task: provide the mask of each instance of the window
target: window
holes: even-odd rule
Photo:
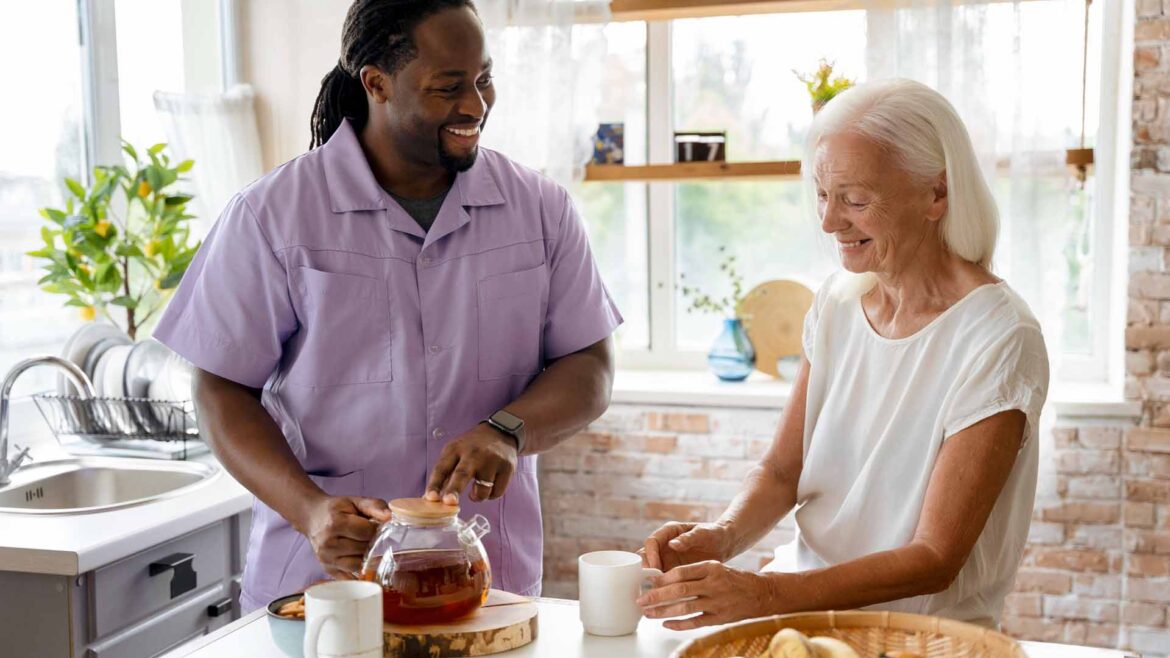
[[[625,121],[626,164],[672,163],[674,131],[726,131],[728,162],[800,160],[812,115],[808,95],[793,71],[811,72],[822,57],[834,63],[837,73],[859,80],[897,76],[915,78],[941,90],[962,114],[980,153],[1002,216],[995,270],[1026,298],[1045,328],[1057,379],[1105,382],[1115,339],[1110,295],[1114,245],[1110,219],[1114,214],[1116,168],[1127,158],[1117,152],[1115,135],[1129,120],[1116,110],[1117,89],[1101,88],[1121,75],[1121,45],[1100,39],[1109,17],[1101,2],[1090,5],[1084,143],[1096,149],[1096,168],[1081,187],[1064,164],[1065,149],[1079,146],[1081,135],[1081,68],[1085,34],[1084,0],[1036,0],[1025,3],[975,3],[930,9],[916,7],[795,12],[610,24],[607,86],[602,91],[603,121]],[[772,278],[795,278],[814,288],[839,267],[832,243],[821,232],[801,180],[790,177],[765,180],[680,180],[579,183],[573,191],[588,226],[598,260],[628,324],[618,334],[622,367],[703,368],[705,352],[720,327],[720,317],[688,312],[679,278],[722,297],[731,286],[719,269],[722,247],[737,257],[747,289]]]
[[[64,298],[38,290],[42,263],[23,254],[40,246],[41,208],[63,206],[65,176],[87,183],[92,163],[117,159],[120,135],[138,145],[166,141],[165,132],[154,111],[152,96],[161,81],[168,92],[220,88],[219,3],[172,0],[44,0],[31,3],[7,3],[0,7],[0,60],[7,87],[20,92],[0,109],[0,235],[0,375],[18,360],[39,353],[57,353],[82,320],[76,310],[63,307]],[[39,368],[22,379],[21,390],[49,389],[56,375]]]

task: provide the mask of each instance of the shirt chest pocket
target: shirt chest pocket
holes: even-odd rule
[[[491,276],[479,281],[477,290],[479,379],[485,381],[517,376],[530,376],[540,372],[545,301],[548,284],[546,267],[542,265],[531,269]]]
[[[390,300],[387,285],[379,279],[357,275],[327,272],[301,267],[298,271],[298,285],[303,316],[301,320],[301,345],[288,371],[288,382],[320,386],[392,381],[392,344]]]

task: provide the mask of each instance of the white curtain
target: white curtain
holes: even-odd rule
[[[545,174],[566,185],[583,177],[584,167],[592,152],[591,139],[598,126],[597,112],[606,44],[602,30],[610,15],[608,2],[603,0],[582,2],[570,0],[479,0],[477,7],[486,27],[498,99],[483,136],[483,144]]]
[[[1086,305],[1092,279],[1090,246],[1086,241],[1092,216],[1080,216],[1087,195],[1079,192],[1064,165],[1065,149],[1078,146],[1080,139],[1084,0],[1003,1],[973,0],[916,0],[899,8],[871,8],[867,14],[867,78],[908,77],[933,86],[956,106],[968,128],[1001,211],[1001,231],[994,269],[1027,300],[1042,323],[1054,357],[1086,343],[1081,334],[1104,326],[1085,327],[1070,306]],[[1088,107],[1091,146],[1096,107]],[[1097,71],[1089,69],[1090,82]]]
[[[193,231],[203,235],[208,231],[232,196],[263,174],[259,136],[254,106],[254,94],[250,85],[238,85],[224,93],[211,95],[155,92],[155,106],[163,121],[172,155],[179,160],[194,159],[194,167],[189,174],[194,190],[193,211],[197,217]]]

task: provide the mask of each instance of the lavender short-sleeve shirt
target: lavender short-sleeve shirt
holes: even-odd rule
[[[609,336],[622,321],[592,258],[582,223],[563,187],[483,147],[473,168],[458,175],[432,227],[427,233],[378,185],[348,120],[325,145],[281,166],[241,192],[229,204],[200,249],[154,335],[203,370],[264,391],[261,399],[309,476],[328,494],[393,498],[419,496],[444,445],[520,395],[549,361],[585,348]],[[493,526],[485,541],[496,587],[525,594],[540,591],[542,536],[535,456],[522,457],[505,496],[493,501],[463,502],[461,516],[484,514]],[[243,586],[246,610],[325,577],[306,540],[273,510],[256,500]]]

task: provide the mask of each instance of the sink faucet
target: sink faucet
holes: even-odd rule
[[[46,355],[28,358],[17,363],[8,373],[0,386],[0,487],[9,484],[9,476],[21,467],[24,462],[32,459],[28,455],[29,449],[13,445],[18,452],[13,459],[8,459],[8,431],[10,394],[16,379],[26,370],[39,365],[48,365],[60,367],[85,398],[92,398],[95,394],[92,384],[84,372],[73,363],[60,357]]]

